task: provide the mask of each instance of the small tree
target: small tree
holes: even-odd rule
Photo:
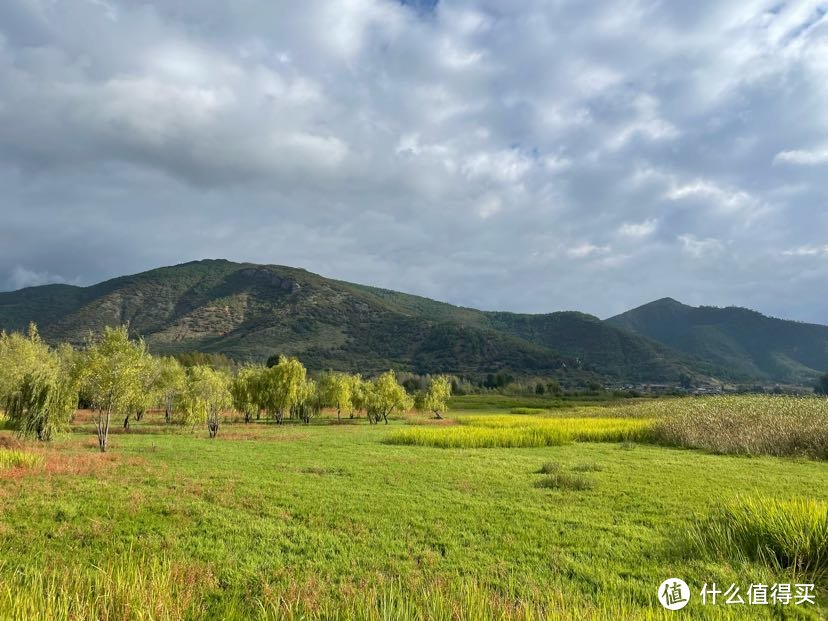
[[[366,406],[369,422],[376,425],[381,418],[388,425],[388,417],[396,412],[408,410],[412,407],[413,402],[404,389],[397,381],[393,371],[388,371],[371,381],[367,389]]]
[[[157,388],[164,408],[165,420],[167,424],[171,424],[176,401],[185,390],[187,377],[185,369],[177,359],[172,357],[157,358],[158,372]]]
[[[125,414],[124,423],[124,430],[128,431],[130,427],[130,419],[133,413],[136,421],[141,421],[146,411],[155,406],[162,399],[161,384],[162,364],[148,353],[142,358],[140,374],[141,389],[136,393],[135,400]]]
[[[828,372],[820,377],[816,385],[815,386],[814,391],[816,394],[828,396]]]
[[[359,374],[348,376],[350,387],[352,407],[348,417],[354,419],[357,412],[365,410],[367,405],[367,401],[368,387],[369,383],[363,380]]]
[[[306,369],[298,359],[281,356],[276,364],[261,373],[258,389],[257,402],[260,408],[265,410],[274,417],[276,423],[281,424],[285,412],[294,413],[295,405],[299,402],[306,377]]]
[[[65,429],[78,404],[79,392],[79,384],[76,373],[74,352],[69,345],[61,347],[57,352],[51,351],[39,367],[28,371],[16,389],[7,400],[7,412],[13,427],[20,437],[34,437],[40,441],[50,441],[58,431]]]
[[[318,389],[317,383],[311,379],[307,379],[299,389],[297,401],[294,405],[294,409],[299,419],[306,424],[310,423],[310,418],[319,414],[322,408],[322,399]]]
[[[248,366],[241,369],[231,383],[230,388],[234,409],[243,414],[245,423],[250,423],[253,413],[258,413],[259,409],[257,404],[259,387],[261,376],[265,369],[257,366]]]
[[[427,389],[418,394],[415,400],[415,407],[418,411],[432,413],[438,419],[442,419],[442,413],[447,410],[447,402],[451,395],[452,385],[448,377],[440,375],[430,379]]]
[[[143,340],[130,341],[126,326],[116,328],[106,327],[103,333],[97,340],[91,339],[83,361],[82,381],[84,386],[84,393],[90,400],[97,413],[96,422],[97,436],[101,452],[107,451],[109,430],[112,414],[124,415],[138,402],[143,385],[142,379],[147,355],[146,347]]]
[[[31,323],[26,334],[0,332],[0,407],[8,407],[8,400],[20,387],[23,380],[28,374],[33,373],[41,369],[49,363],[50,351],[48,347],[40,338],[36,325]]]
[[[354,407],[353,400],[353,391],[355,384],[352,377],[344,373],[326,373],[321,376],[319,382],[319,391],[321,400],[324,404],[336,409],[337,415],[337,421],[340,422],[342,413],[351,413]]]
[[[190,368],[187,375],[187,386],[183,396],[181,405],[185,422],[194,425],[206,422],[210,439],[215,438],[219,430],[220,422],[220,414],[222,410],[230,407],[232,401],[229,389],[230,379],[227,374],[204,365],[197,365]]]

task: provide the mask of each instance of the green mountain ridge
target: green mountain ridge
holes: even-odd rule
[[[727,370],[701,346],[693,348],[671,342],[669,334],[647,335],[635,321],[605,320],[579,312],[559,312],[539,315],[480,311],[399,292],[325,278],[302,269],[205,259],[117,278],[87,287],[48,285],[0,293],[0,329],[21,330],[34,320],[46,340],[82,343],[90,331],[97,331],[108,325],[129,323],[131,332],[144,337],[152,350],[158,353],[197,351],[222,353],[241,361],[262,361],[274,353],[297,355],[310,369],[336,369],[371,373],[390,368],[426,373],[443,372],[478,374],[506,371],[530,375],[575,374],[628,382],[675,382],[686,375],[699,380],[727,376]],[[777,368],[792,369],[786,376],[811,376],[814,369],[795,356],[779,357]],[[771,377],[757,364],[754,372],[745,360],[741,365],[756,378]]]
[[[828,326],[798,322],[769,317],[749,309],[738,307],[687,306],[671,298],[663,298],[608,319],[606,323],[639,335],[655,340],[695,358],[707,361],[713,368],[717,368],[719,377],[736,381],[768,381],[809,384],[819,375],[828,370]]]

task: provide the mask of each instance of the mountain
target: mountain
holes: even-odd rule
[[[745,308],[691,307],[668,297],[642,306],[606,320],[606,324],[655,340],[716,367],[718,376],[736,381],[766,381],[810,384],[819,375],[828,371],[828,327],[773,318]]]
[[[606,323],[593,316],[570,312],[535,315],[477,311],[407,294],[328,279],[297,268],[204,260],[117,278],[88,287],[49,285],[0,294],[0,329],[21,330],[33,320],[46,340],[82,343],[90,331],[128,322],[132,334],[143,335],[152,351],[159,353],[198,351],[223,353],[238,360],[262,361],[274,353],[297,355],[311,370],[328,368],[371,373],[392,367],[403,370],[476,374],[509,371],[524,374],[568,374],[586,378],[595,375],[633,381],[675,381],[683,375],[698,376],[706,371],[698,362],[661,344]]]

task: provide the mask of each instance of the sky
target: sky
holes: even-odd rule
[[[667,295],[690,304],[747,306],[775,316],[828,324],[828,1],[703,0],[692,2],[617,0],[328,0],[2,0],[0,18],[0,291],[54,282],[85,285],[120,275],[207,257],[290,265],[331,277],[410,292],[476,308],[534,312],[576,309],[605,317]]]

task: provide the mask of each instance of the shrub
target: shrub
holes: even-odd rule
[[[545,462],[536,472],[539,474],[550,474],[560,472],[562,468],[561,464],[557,462]]]
[[[777,570],[784,569],[821,575],[828,573],[828,501],[808,499],[784,500],[756,498],[742,498],[719,508],[706,518],[698,520],[691,529],[689,535],[691,544],[696,550],[718,558],[760,561]]]

